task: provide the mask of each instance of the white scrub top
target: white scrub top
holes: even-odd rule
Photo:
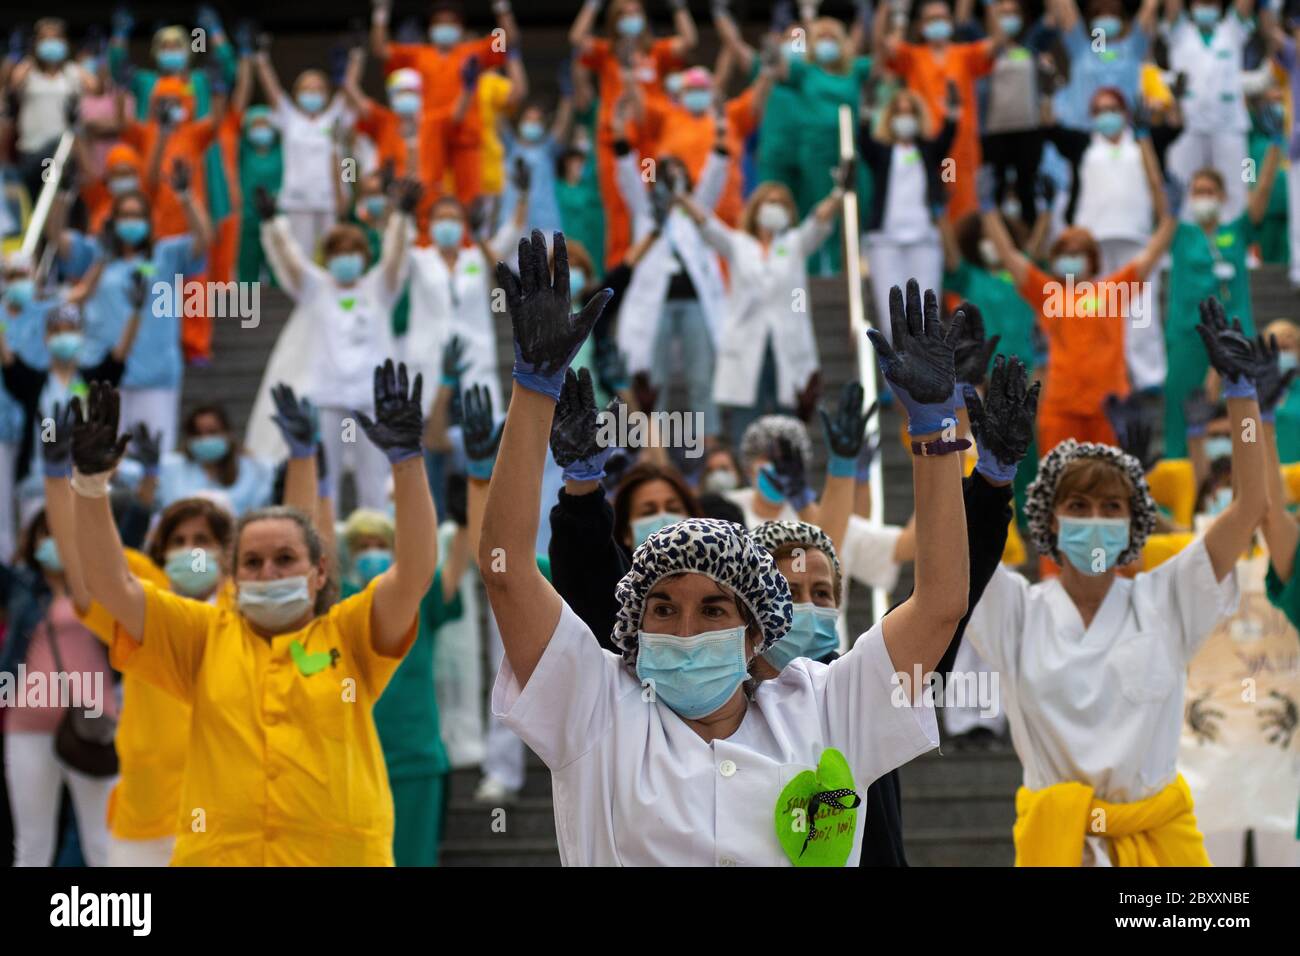
[[[798,773],[815,769],[825,747],[841,750],[853,771],[858,796],[878,777],[938,745],[934,708],[895,706],[894,669],[877,624],[848,653],[828,666],[800,658],[785,668],[777,679],[760,684],[739,729],[729,739],[706,742],[662,702],[643,700],[641,682],[618,656],[601,648],[586,626],[566,604],[549,644],[525,688],[521,689],[506,657],[493,687],[492,710],[539,755],[551,770],[559,852],[564,865],[773,866],[791,865],[776,837],[774,815],[779,794]],[[849,867],[859,864],[866,806],[859,807]]]
[[[319,114],[312,116],[302,111],[288,95],[282,95],[278,106],[273,115],[280,132],[283,151],[283,182],[278,198],[279,207],[286,212],[314,211],[319,212],[333,212],[336,206],[335,182],[339,174],[335,161],[334,133],[336,124],[349,128],[355,121],[341,94],[336,94],[326,108]]]
[[[840,653],[849,650],[848,616],[849,596],[848,580],[852,579],[872,588],[879,588],[889,594],[897,584],[900,567],[893,557],[902,528],[888,525],[875,525],[859,515],[850,515],[841,549],[838,553],[843,581],[839,618],[837,624],[840,640]]]
[[[1235,610],[1238,594],[1235,571],[1218,583],[1202,536],[1165,564],[1128,580],[1117,576],[1088,629],[1058,578],[1032,585],[1000,564],[971,617],[966,637],[1000,675],[1001,705],[1007,715],[1016,752],[1024,767],[1024,786],[1035,790],[1071,780],[1089,785],[1101,800],[1129,803],[1152,796],[1175,779],[1183,710],[1186,666],[1219,619]],[[1084,861],[1106,865],[1109,858],[1101,839],[1089,836]]]
[[[758,515],[753,508],[755,497],[758,493],[757,489],[750,487],[725,491],[724,496],[742,510],[747,528],[751,530],[770,520],[791,521],[796,521],[800,520],[797,514],[787,502],[782,502],[780,514],[773,518],[769,518]]]

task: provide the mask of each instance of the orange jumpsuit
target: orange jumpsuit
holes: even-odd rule
[[[442,183],[445,169],[450,167],[455,183],[455,195],[466,206],[481,193],[481,149],[483,133],[481,115],[476,99],[470,102],[462,119],[456,123],[453,113],[462,91],[461,71],[467,59],[477,57],[482,70],[505,63],[505,54],[494,49],[497,40],[490,36],[459,43],[445,52],[429,44],[391,44],[385,74],[401,68],[413,68],[421,74],[424,109],[427,118],[435,124],[436,134],[433,141],[436,145],[428,159],[433,185]]]
[[[697,182],[710,152],[714,149],[716,132],[714,115],[710,112],[697,116],[683,107],[668,102],[667,107],[657,108],[660,115],[657,125],[661,130],[658,146],[659,155],[671,155],[681,160],[689,171],[693,182]],[[742,189],[743,177],[741,166],[745,140],[757,129],[758,121],[754,109],[755,90],[751,87],[743,93],[727,102],[725,106],[727,147],[729,151],[729,165],[727,181],[715,212],[722,221],[733,227],[739,223],[743,209]]]
[[[612,43],[605,39],[592,39],[579,62],[597,75],[599,100],[596,141],[598,182],[605,210],[606,234],[605,264],[607,269],[615,268],[623,259],[631,240],[629,215],[619,193],[615,175],[613,116],[615,105],[623,94],[622,68]],[[661,39],[652,42],[647,51],[639,55],[633,69],[646,102],[647,122],[634,132],[628,130],[633,147],[644,157],[653,157],[657,154],[659,128],[653,117],[663,115],[668,100],[662,86],[663,77],[680,67],[680,59],[676,53],[677,40]]]
[[[953,221],[978,208],[976,177],[982,159],[978,130],[978,109],[975,80],[991,73],[994,63],[992,40],[984,40],[971,43],[948,44],[942,57],[938,57],[929,45],[899,43],[894,56],[887,63],[888,69],[900,75],[905,84],[921,96],[933,120],[939,119],[946,113],[947,83],[950,79],[957,88],[961,101],[961,113],[950,155],[955,165],[952,176],[945,180],[949,189],[948,217]]]
[[[377,161],[381,167],[391,160],[396,176],[417,178],[425,188],[417,212],[418,234],[422,241],[426,236],[432,206],[441,191],[439,180],[435,177],[444,167],[443,135],[445,130],[445,122],[426,111],[419,117],[413,144],[402,134],[401,117],[394,111],[373,102],[370,109],[357,120],[356,129],[374,141]],[[414,164],[410,155],[410,145],[415,146]]]
[[[1123,397],[1130,392],[1124,352],[1126,309],[1114,307],[1129,300],[1119,298],[1118,289],[1126,295],[1138,285],[1137,267],[1131,263],[1111,274],[1074,287],[1031,266],[1026,279],[1016,290],[1034,310],[1048,343],[1048,361],[1043,395],[1038,412],[1039,449],[1044,455],[1069,436],[1083,442],[1116,443],[1116,438],[1102,407],[1105,399],[1110,393]]]

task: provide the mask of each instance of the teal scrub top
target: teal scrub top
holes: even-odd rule
[[[1296,378],[1292,383],[1287,393],[1276,409],[1275,431],[1277,440],[1279,459],[1282,464],[1292,464],[1300,461],[1300,378]]]
[[[1212,295],[1221,300],[1228,318],[1239,318],[1247,333],[1253,334],[1254,330],[1246,252],[1250,239],[1249,218],[1244,214],[1231,221],[1220,225],[1212,243],[1200,226],[1190,223],[1178,223],[1171,250],[1172,263],[1169,310],[1166,325],[1167,333],[1190,333],[1199,320],[1199,302]],[[1224,269],[1223,275],[1216,274],[1216,268]],[[1231,277],[1224,266],[1231,266]]]
[[[797,135],[804,121],[804,98],[800,90],[787,83],[776,83],[770,91],[764,107],[762,121],[759,128],[757,150],[759,157],[790,156],[796,151],[798,140]],[[757,79],[762,67],[758,56],[754,58],[748,81],[752,85]]]
[[[437,632],[445,624],[462,616],[463,608],[458,592],[449,603],[444,601],[442,590],[442,568],[439,567],[420,606],[417,637],[372,710],[390,779],[414,778],[449,773],[450,763],[441,737],[434,681],[434,651]],[[344,590],[357,591],[354,586]]]
[[[1260,259],[1266,264],[1289,264],[1288,191],[1289,186],[1286,165],[1280,165],[1272,187],[1264,217],[1259,224],[1247,223],[1251,238],[1249,243],[1258,243]],[[1249,154],[1255,165],[1255,170],[1261,170],[1271,142],[1267,137],[1252,131],[1249,137]]]
[[[838,131],[838,115],[840,105],[848,105],[852,109],[854,135],[856,135],[862,86],[871,71],[872,59],[866,55],[853,58],[849,71],[843,74],[833,73],[799,59],[789,60],[787,75],[780,85],[788,87],[800,93],[799,108],[800,127],[822,130],[830,129]]]
[[[984,320],[986,335],[990,338],[996,334],[1002,337],[996,352],[1020,358],[1028,371],[1034,369],[1034,353],[1033,332],[1035,317],[1033,310],[1018,293],[1009,273],[1005,271],[991,272],[961,259],[955,269],[945,272],[943,279],[944,290],[955,293],[979,308]]]
[[[1292,564],[1292,571],[1287,581],[1283,582],[1278,576],[1271,562],[1265,580],[1267,597],[1271,603],[1282,611],[1294,627],[1300,629],[1300,545],[1298,545]]]

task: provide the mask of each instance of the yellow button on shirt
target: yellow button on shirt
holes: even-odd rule
[[[375,585],[337,605],[303,629],[267,640],[255,634],[231,604],[212,605],[179,597],[145,582],[146,609],[143,639],[139,643],[117,627],[111,652],[114,667],[190,702],[193,709],[188,756],[181,793],[178,837],[172,865],[289,866],[345,866],[392,865],[393,809],[385,765],[370,711],[417,634],[415,617],[396,657],[382,656],[372,648],[370,615]],[[296,660],[291,648],[296,641],[302,648]]]
[[[190,705],[128,673],[123,679],[123,704],[115,739],[121,774],[109,798],[107,818],[111,833],[121,840],[152,840],[175,834],[183,771],[187,754],[190,723]],[[131,574],[160,588],[169,588],[167,576],[144,554],[131,548],[124,551]],[[99,602],[92,602],[86,613],[77,615],[84,626],[106,644],[112,643],[115,621]]]

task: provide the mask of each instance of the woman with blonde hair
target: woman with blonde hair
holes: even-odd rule
[[[779,183],[763,183],[754,190],[741,217],[742,229],[733,229],[685,195],[677,200],[699,226],[702,238],[726,260],[731,281],[718,348],[713,387],[714,402],[726,408],[732,447],[739,447],[747,426],[764,413],[793,414],[799,399],[819,365],[807,298],[806,260],[827,242],[844,196],[843,180],[852,173],[852,163],[840,167],[834,188],[800,224],[795,221],[796,206],[788,188]]]
[[[940,288],[943,268],[943,243],[936,223],[947,201],[947,190],[943,180],[943,164],[954,137],[960,110],[959,103],[951,96],[941,124],[934,121],[922,97],[910,88],[896,89],[876,122],[863,124],[860,148],[874,185],[870,203],[866,206],[862,229],[866,232],[877,317],[887,316],[889,289],[915,277],[923,288]]]

